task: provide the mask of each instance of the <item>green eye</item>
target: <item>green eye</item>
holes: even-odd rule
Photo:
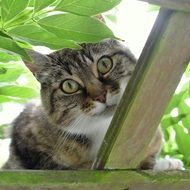
[[[105,74],[109,72],[111,70],[113,66],[113,63],[111,59],[112,58],[105,57],[101,58],[98,62],[97,67],[99,72],[104,75]]]
[[[62,89],[65,93],[70,94],[72,94],[78,91],[79,89],[79,85],[76,81],[69,79],[67,80],[65,80],[62,84]]]

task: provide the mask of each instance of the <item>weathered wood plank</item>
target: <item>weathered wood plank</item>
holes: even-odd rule
[[[29,170],[31,171],[0,171],[0,189],[3,190],[67,190],[91,190],[89,189],[98,190],[153,190],[189,190],[190,184],[190,172],[179,172],[175,171],[166,173],[156,173],[148,171],[149,172],[142,172],[122,170],[113,171],[109,170],[105,171],[35,171]]]
[[[139,1],[143,1],[158,5],[162,7],[163,7],[176,10],[185,11],[190,12],[190,0],[141,0]]]
[[[162,9],[154,26],[139,60],[134,74],[127,87],[109,128],[97,159],[94,164],[94,168],[103,168],[106,162],[106,167],[111,168],[136,168],[145,156],[146,150],[157,128],[166,106],[175,90],[178,83],[185,69],[190,58],[190,14],[179,12],[172,12],[165,9]]]

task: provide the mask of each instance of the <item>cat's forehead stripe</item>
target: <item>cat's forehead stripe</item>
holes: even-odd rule
[[[86,58],[90,60],[92,62],[94,62],[93,56],[92,56],[90,51],[88,50],[89,51],[82,49],[81,51],[81,55],[84,61],[85,62],[86,62]]]

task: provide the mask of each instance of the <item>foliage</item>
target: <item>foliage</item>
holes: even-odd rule
[[[95,18],[94,15],[109,10],[119,3],[121,0],[98,0],[89,1],[86,5],[86,1],[82,0],[71,0],[67,1],[49,0],[44,1],[38,0],[31,1],[29,0],[1,0],[1,19],[0,24],[1,28],[0,33],[0,47],[6,50],[19,54],[23,59],[27,60],[31,59],[27,55],[20,42],[32,45],[43,45],[55,50],[67,47],[70,48],[80,48],[79,43],[88,42],[96,42],[105,38],[114,38],[112,31],[104,24]]]
[[[190,129],[190,64],[182,78],[181,82],[171,100],[161,121],[161,126],[164,132],[165,140],[164,147],[162,151],[162,155],[164,156],[169,155],[177,158],[182,159],[186,166],[190,167],[190,147],[189,149],[190,141],[190,133],[189,135]]]
[[[0,111],[3,111],[3,105],[6,103],[13,102],[18,103],[22,103],[26,102],[29,98],[33,98],[39,95],[39,86],[37,82],[35,80],[32,75],[24,66],[21,61],[19,56],[9,54],[8,52],[0,52]],[[0,138],[4,137],[3,132],[3,130],[6,126],[6,122],[5,124],[0,123]],[[10,108],[11,109],[10,114],[15,111]],[[7,118],[9,118],[8,115]]]

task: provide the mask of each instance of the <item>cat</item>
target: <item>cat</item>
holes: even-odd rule
[[[32,71],[34,75],[41,85],[41,102],[32,102],[26,105],[25,109],[14,121],[11,137],[10,156],[3,168],[6,169],[56,169],[60,170],[67,169],[90,169],[92,166],[114,113],[125,88],[134,70],[137,61],[134,55],[124,45],[117,41],[112,39],[107,39],[98,43],[86,44],[82,44],[80,50],[63,49],[52,53],[48,55],[43,55],[34,51],[28,51],[34,63],[29,63],[25,62],[26,66]],[[149,146],[145,160],[138,167],[142,169],[150,169],[155,167],[156,157],[160,150],[162,142],[162,132],[158,129]]]

